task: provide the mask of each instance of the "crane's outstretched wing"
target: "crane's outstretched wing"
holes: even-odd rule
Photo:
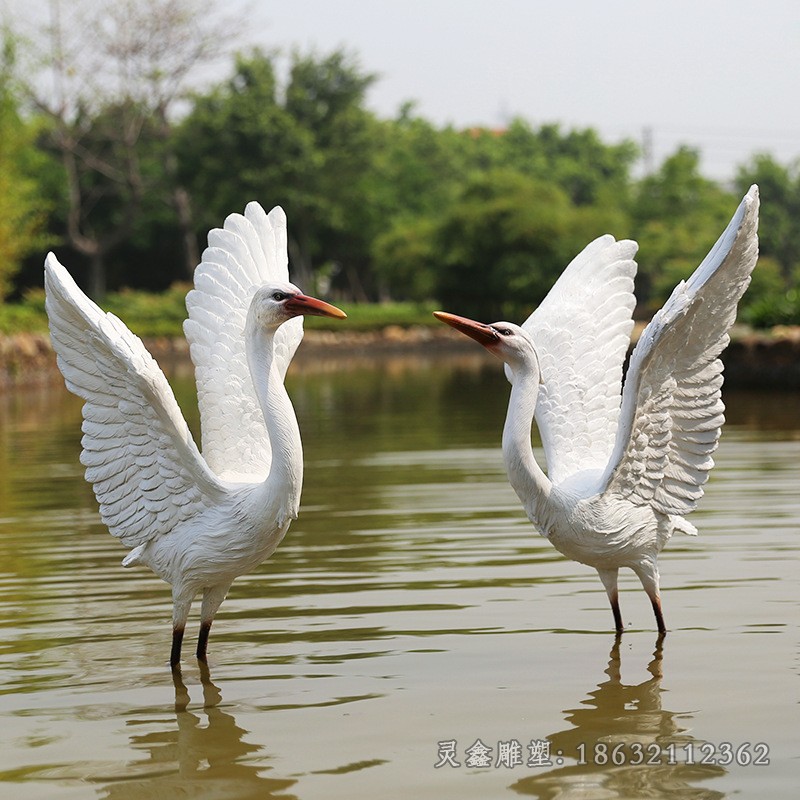
[[[105,313],[82,292],[65,269],[50,252],[45,263],[46,304],[53,347],[68,388],[85,401],[81,461],[86,467],[86,478],[93,486],[103,522],[126,546],[133,547],[171,530],[179,523],[195,515],[224,495],[224,487],[203,462],[164,374],[139,340],[117,317]]]
[[[723,365],[718,357],[729,341],[728,332],[736,317],[737,304],[748,285],[758,254],[758,189],[751,187],[728,226],[691,278],[677,286],[667,302],[645,329],[633,353],[624,388],[619,430],[604,481],[605,490],[666,514],[683,515],[693,510],[702,494],[724,419],[721,393]]]
[[[251,378],[246,355],[244,330],[249,304],[256,290],[267,282],[288,282],[288,267],[286,217],[282,209],[276,206],[268,215],[257,202],[247,204],[244,215],[232,214],[225,221],[223,229],[214,229],[208,235],[208,246],[194,275],[194,289],[187,294],[186,302],[189,318],[183,325],[195,367],[200,414],[203,456],[215,474],[228,479],[254,481],[263,480],[269,470],[271,450],[264,420]],[[303,336],[302,317],[284,323],[275,334],[275,359],[283,377]]]
[[[613,448],[619,413],[623,364],[633,327],[632,314],[635,303],[633,281],[637,266],[634,259],[638,244],[632,241],[617,241],[609,234],[592,241],[566,268],[544,300],[523,325],[534,341],[541,371],[541,386],[535,414],[545,452],[548,476],[555,485],[583,469],[603,471]]]

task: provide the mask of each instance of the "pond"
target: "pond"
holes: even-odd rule
[[[103,529],[79,463],[80,403],[59,384],[0,396],[0,789],[15,800],[86,798],[433,798],[539,797],[544,798],[794,798],[800,771],[800,619],[796,610],[800,593],[800,396],[727,391],[728,421],[702,506],[691,518],[701,536],[673,538],[660,559],[667,637],[659,643],[649,603],[633,574],[621,574],[621,603],[628,630],[617,640],[604,590],[593,570],[565,560],[531,528],[505,478],[499,446],[508,388],[499,365],[479,354],[296,364],[288,382],[303,433],[306,468],[301,514],[279,549],[257,572],[236,581],[211,631],[208,671],[192,658],[198,610],[190,617],[182,676],[174,681],[168,666],[171,602],[168,587],[144,569],[122,570],[125,549]],[[198,426],[191,378],[179,370],[172,382],[195,432]]]

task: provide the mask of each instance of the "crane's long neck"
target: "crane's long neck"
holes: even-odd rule
[[[290,518],[295,518],[298,512],[303,476],[303,463],[302,444],[297,419],[274,357],[274,330],[248,324],[246,339],[248,361],[255,390],[265,421],[272,453],[269,473],[262,485],[261,493],[266,512],[286,515]]]
[[[530,519],[542,528],[547,529],[550,506],[548,502],[552,485],[535,460],[531,440],[532,426],[539,389],[539,377],[538,366],[518,370],[515,375],[503,433],[502,448],[509,481],[523,504]]]

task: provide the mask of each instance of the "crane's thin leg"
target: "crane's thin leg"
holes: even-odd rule
[[[183,627],[173,627],[173,633],[170,660],[170,665],[173,671],[180,669],[180,660],[183,636],[185,628]]]
[[[663,636],[667,631],[663,616],[659,588],[659,573],[656,563],[649,561],[633,568],[640,580],[651,602],[657,626],[658,633]]]
[[[624,632],[624,625],[622,619],[619,602],[618,587],[618,569],[614,568],[612,569],[597,569],[599,576],[606,590],[614,617],[615,629],[618,634]]]
[[[206,662],[207,658],[207,647],[209,635],[210,635],[211,621],[201,622],[198,638],[196,657],[202,662]]]
[[[659,634],[663,636],[667,631],[663,617],[660,598],[660,595],[657,591],[656,594],[650,597],[656,621]]]
[[[173,670],[180,670],[180,658],[183,638],[192,598],[191,597],[187,600],[182,598],[178,595],[177,591],[173,590],[173,630],[172,645],[170,659],[170,665]]]
[[[212,623],[215,616],[228,591],[230,583],[222,586],[208,587],[204,589],[201,610],[201,624],[198,639],[196,655],[197,659],[202,662],[206,662],[207,658],[207,648],[208,640]]]
[[[610,595],[610,602],[615,625],[615,630],[618,635],[624,632],[624,624],[622,620],[619,602],[618,593],[616,590],[611,597]]]

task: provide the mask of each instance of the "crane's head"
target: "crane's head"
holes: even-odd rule
[[[444,312],[436,311],[433,316],[475,340],[506,364],[510,381],[518,370],[539,370],[538,359],[532,338],[525,330],[516,324],[504,321],[486,324]]]
[[[250,310],[253,320],[257,325],[267,328],[275,328],[290,319],[301,315],[312,316],[325,316],[340,319],[346,318],[345,312],[330,304],[302,293],[299,288],[290,283],[270,283],[259,287],[255,293],[251,302]]]

